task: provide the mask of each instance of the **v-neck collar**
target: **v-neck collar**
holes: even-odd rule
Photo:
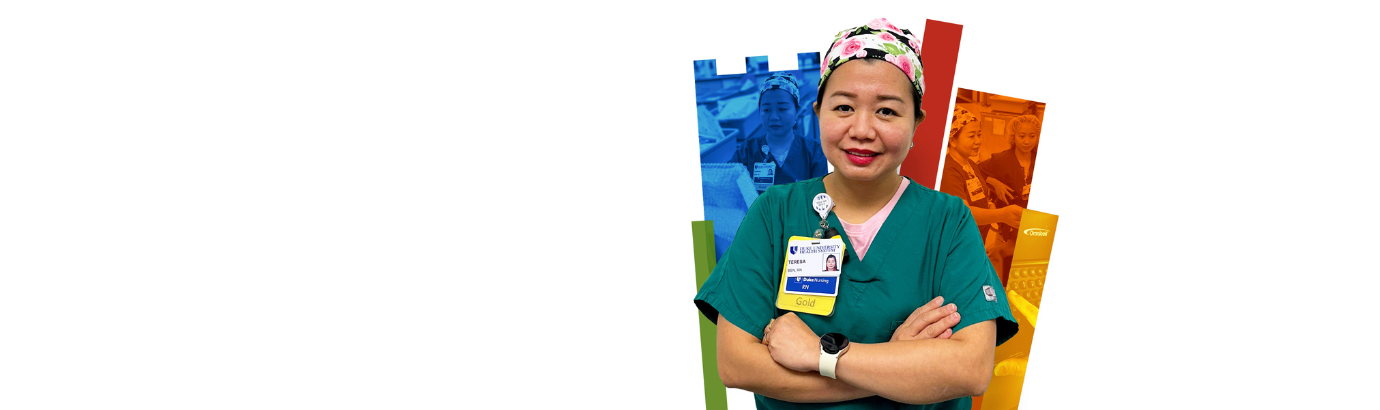
[[[911,180],[890,214],[883,223],[869,246],[868,253],[875,256],[871,259],[864,259],[857,256],[853,245],[846,232],[840,232],[840,236],[845,245],[847,254],[843,266],[844,271],[843,276],[851,280],[863,282],[875,280],[879,273],[885,271],[887,263],[892,259],[887,257],[900,233],[904,231],[916,213],[907,211],[911,202],[915,200],[913,189],[917,189],[915,181]],[[826,219],[830,226],[842,230],[842,223],[831,209]],[[814,195],[827,192],[821,177],[815,182]]]

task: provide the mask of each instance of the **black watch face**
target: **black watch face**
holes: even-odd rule
[[[849,341],[844,335],[837,333],[830,333],[821,337],[821,347],[824,352],[832,355],[838,353],[848,346]]]

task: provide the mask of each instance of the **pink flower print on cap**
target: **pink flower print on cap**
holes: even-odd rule
[[[921,43],[909,32],[898,28],[883,18],[873,19],[867,26],[855,27],[838,32],[828,52],[821,63],[821,75],[819,83],[821,87],[835,68],[853,59],[862,58],[875,58],[884,60],[901,70],[909,79],[921,99],[924,95],[925,89],[923,78],[923,69],[919,55]]]
[[[861,40],[855,39],[848,39],[841,46],[842,48],[840,54],[842,56],[850,56],[856,58],[866,57],[866,51],[864,48],[864,44]]]
[[[913,68],[908,58],[905,56],[892,55],[888,54],[883,58],[889,62],[896,66],[906,74],[907,78],[913,82],[915,77],[914,75]]]
[[[900,32],[901,30],[890,23],[884,18],[873,19],[868,25],[868,26],[874,29],[882,29]]]

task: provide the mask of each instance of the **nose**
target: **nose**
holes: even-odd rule
[[[852,139],[871,140],[877,138],[877,133],[871,118],[867,115],[854,115],[850,120],[847,137]]]

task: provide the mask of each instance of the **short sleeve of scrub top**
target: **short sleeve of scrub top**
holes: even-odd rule
[[[864,260],[857,257],[845,234],[843,238],[847,247],[841,266],[842,278],[832,316],[798,314],[815,334],[842,333],[857,343],[885,343],[911,312],[937,296],[943,296],[947,303],[954,303],[962,317],[954,332],[990,319],[996,322],[996,342],[1001,345],[1018,331],[1004,292],[982,246],[982,242],[967,206],[959,199],[912,182],[878,232]],[[825,192],[820,178],[795,183],[771,187],[752,204],[730,248],[695,297],[695,305],[715,324],[721,316],[760,340],[767,322],[787,312],[774,307],[784,256],[784,249],[791,236],[810,236],[820,220],[810,205],[815,194]],[[876,396],[836,403],[806,404],[790,403],[756,395],[758,408],[834,408],[969,409],[972,401],[967,397],[921,406],[910,406]],[[842,226],[832,213],[829,217],[830,226]],[[992,300],[987,300],[987,287],[991,287]]]
[[[749,208],[730,246],[702,287],[695,303],[709,320],[717,324],[721,315],[737,326],[761,340],[766,325],[776,317],[774,300],[779,274],[773,271],[774,264],[769,261],[776,255],[770,239],[776,228],[768,224],[764,209],[773,208],[773,192],[780,190],[779,186],[773,186],[755,200]]]
[[[999,346],[1017,333],[1017,324],[1010,312],[1008,301],[1000,281],[985,252],[979,230],[968,207],[958,198],[949,196],[948,207],[956,223],[945,228],[955,231],[947,235],[953,238],[948,244],[943,277],[940,287],[946,303],[955,303],[962,317],[960,323],[953,327],[954,332],[973,324],[996,319],[996,341]]]

